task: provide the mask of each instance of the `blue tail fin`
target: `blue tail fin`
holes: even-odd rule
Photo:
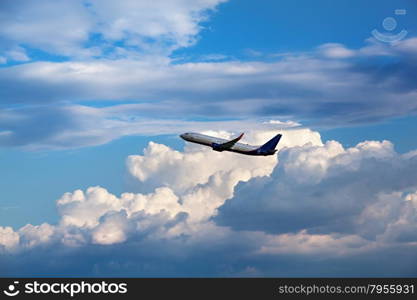
[[[282,136],[282,134],[277,134],[276,136],[260,147],[259,150],[261,150],[261,152],[265,152],[266,153],[271,152],[275,152],[275,149]]]

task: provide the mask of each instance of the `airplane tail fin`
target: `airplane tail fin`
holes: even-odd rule
[[[277,134],[277,135],[260,147],[259,149],[261,152],[268,153],[274,152],[276,151],[275,149],[280,140],[282,136],[282,134]]]

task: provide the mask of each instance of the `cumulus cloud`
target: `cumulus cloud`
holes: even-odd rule
[[[51,240],[55,231],[55,227],[46,223],[40,224],[42,225],[35,226],[28,224],[23,227],[18,231],[20,239],[19,242],[22,248],[31,248],[39,245],[46,244]]]
[[[415,275],[417,214],[416,151],[401,155],[395,152],[390,141],[366,141],[347,149],[335,140],[322,144],[320,134],[287,119],[308,120],[314,125],[337,126],[367,123],[416,113],[416,37],[387,45],[370,38],[363,47],[354,50],[337,43],[326,43],[309,52],[280,54],[267,61],[238,61],[219,53],[202,56],[197,62],[184,62],[170,57],[174,50],[193,45],[202,29],[202,24],[223,0],[130,1],[62,0],[17,1],[5,0],[0,2],[0,64],[11,63],[0,68],[0,146],[33,149],[62,149],[103,144],[126,135],[174,134],[192,130],[229,138],[242,131],[253,129],[244,136],[247,143],[262,144],[280,131],[285,135],[279,145],[279,157],[247,157],[229,153],[217,153],[201,146],[187,145],[182,152],[151,142],[141,155],[129,155],[126,163],[131,176],[137,180],[136,191],[115,195],[102,186],[65,193],[56,203],[60,218],[57,224],[26,225],[17,230],[0,226],[0,272],[4,275],[188,276],[305,275]],[[52,60],[27,63],[34,56]],[[302,263],[303,269],[296,268],[295,260]],[[389,259],[386,265],[374,262]],[[259,59],[263,53],[251,53]],[[227,127],[231,132],[219,131]]]
[[[13,250],[15,246],[19,243],[20,238],[18,233],[17,233],[10,227],[0,227],[0,249],[7,250]]]
[[[277,161],[275,156],[266,157],[261,160],[257,157],[237,156],[232,153],[223,153],[220,155],[209,148],[203,148],[193,145],[187,145],[185,152],[175,151],[164,145],[150,143],[143,156],[129,156],[127,160],[127,164],[131,174],[147,185],[155,186],[166,185],[178,192],[186,190],[199,184],[206,183],[210,177],[220,171],[225,172],[229,172],[237,170],[241,170],[243,175],[246,171],[250,172],[249,177],[265,176],[270,174]],[[255,145],[261,145],[274,136],[279,132],[283,132],[286,136],[280,142],[277,147],[278,150],[284,147],[303,146],[306,142],[315,145],[321,145],[320,134],[307,128],[300,128],[281,131],[273,130],[265,130],[249,131],[244,137],[242,141]],[[227,132],[222,132],[204,131],[203,133],[230,139],[233,135]],[[200,161],[210,161],[210,164],[199,164]]]
[[[350,233],[370,239],[376,239],[383,235],[389,227],[405,218],[405,212],[416,214],[414,209],[408,200],[417,186],[414,170],[417,166],[417,157],[397,154],[393,149],[393,145],[387,141],[380,142],[366,141],[346,150],[338,142],[330,141],[322,146],[308,145],[283,149],[280,153],[280,163],[274,170],[270,177],[252,180],[236,187],[234,197],[228,200],[220,209],[215,221],[219,224],[229,226],[238,230],[259,230],[274,233],[297,232],[301,229],[311,233]]]
[[[390,142],[366,141],[346,150],[336,141],[322,143],[318,132],[296,127],[284,130],[278,157],[248,157],[231,153],[218,153],[201,146],[188,146],[181,152],[151,141],[142,155],[129,156],[126,163],[130,172],[137,180],[142,193],[127,192],[117,196],[102,187],[93,187],[64,194],[56,203],[61,218],[58,224],[27,225],[16,231],[9,227],[0,227],[0,260],[4,265],[3,274],[32,274],[27,267],[36,264],[29,257],[48,258],[37,274],[61,274],[129,276],[209,276],[292,275],[296,276],[320,274],[337,275],[371,275],[386,274],[402,276],[415,273],[415,253],[417,218],[417,183],[415,174],[417,160],[414,152],[402,155],[395,152]],[[255,130],[246,136],[247,142],[259,144],[278,132],[273,130]],[[399,257],[395,265],[387,263],[375,269],[372,259],[376,257],[381,259],[391,256]],[[294,260],[303,261],[309,268],[288,270]],[[232,132],[210,132],[225,137],[234,136]],[[82,266],[70,261],[79,261],[79,253],[83,253]],[[7,252],[9,261],[2,259]],[[329,272],[328,263],[333,266]]]

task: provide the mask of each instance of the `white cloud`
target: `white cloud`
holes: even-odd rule
[[[32,149],[47,148],[59,149],[103,144],[124,135],[172,133],[175,125],[177,131],[193,123],[183,121],[203,118],[212,120],[223,119],[296,118],[301,121],[307,119],[316,125],[334,126],[369,123],[416,112],[415,68],[416,38],[410,38],[391,45],[368,39],[364,48],[350,49],[339,43],[326,43],[309,52],[282,53],[279,57],[268,62],[227,60],[223,54],[217,53],[201,57],[201,62],[187,62],[172,59],[168,56],[175,49],[192,45],[198,37],[202,24],[223,0],[124,1],[120,3],[108,0],[63,0],[15,1],[5,0],[0,3],[3,14],[0,23],[0,63],[28,60],[30,55],[40,49],[54,55],[70,56],[73,61],[57,62],[42,61],[5,67],[0,70],[0,92],[6,108],[0,111],[0,115],[17,115],[26,121],[24,126],[8,118],[0,118],[0,126],[11,134],[0,136],[0,146],[27,146]],[[60,129],[55,131],[47,126],[34,130],[30,125],[46,117]],[[380,56],[396,57],[395,62],[388,60],[382,66],[373,59]],[[81,106],[86,100],[106,106],[100,109]],[[54,119],[52,111],[58,111],[63,120]],[[40,60],[48,56],[37,53]],[[297,125],[288,123],[280,125],[287,127]],[[207,129],[198,123],[198,129]]]
[[[414,56],[414,59],[417,55],[417,38],[409,38],[398,43],[394,44],[394,48],[396,51],[406,53],[411,55]]]
[[[343,235],[341,236],[325,234],[309,234],[306,230],[302,230],[294,234],[284,234],[273,236],[259,249],[259,253],[264,254],[286,254],[290,253],[301,254],[316,254],[320,256],[325,255],[336,256],[340,256],[368,250],[373,244],[357,235]]]
[[[0,24],[0,37],[5,41],[4,46],[7,52],[7,45],[12,48],[21,45],[27,46],[54,54],[81,58],[106,55],[129,55],[129,48],[133,54],[159,53],[165,55],[177,48],[189,46],[194,43],[201,28],[199,24],[207,18],[207,12],[213,9],[224,0],[206,0],[192,1],[186,0],[164,1],[145,1],[127,0],[118,2],[103,0],[75,0],[71,1],[59,0],[42,0],[12,1],[6,0],[1,3],[3,14]],[[9,57],[15,60],[21,60],[25,56],[14,54]],[[116,42],[122,43],[123,47],[116,46]]]
[[[23,227],[18,231],[20,238],[20,243],[21,247],[26,247],[31,248],[43,244],[48,243],[52,238],[55,231],[55,227],[46,223],[44,223],[38,226],[35,226],[28,224]]]
[[[95,14],[95,16],[98,20],[95,30],[103,34],[104,38],[111,41],[124,40],[127,45],[137,45],[143,47],[152,47],[152,45],[146,45],[145,37],[155,39],[155,43],[166,44],[171,44],[172,49],[188,46],[193,43],[198,33],[201,29],[199,23],[207,18],[206,12],[215,8],[223,0],[207,0],[191,1],[187,0],[163,1],[124,1],[119,3],[109,0],[89,0],[90,8]]]
[[[238,132],[248,132],[252,130],[268,130],[272,131],[283,128],[274,124],[262,124],[253,119],[222,121],[198,121],[153,119],[124,115],[131,107],[122,108],[122,112],[117,111],[121,107],[105,108],[97,108],[77,105],[77,106],[48,107],[48,106],[0,110],[0,125],[4,130],[0,132],[0,146],[7,147],[21,147],[26,150],[63,149],[83,147],[104,144],[121,137],[132,135],[144,135],[149,136],[167,134],[178,134],[189,131],[210,132],[210,129],[220,133],[224,128]],[[263,143],[269,136],[267,131],[259,140],[253,140],[257,143]],[[302,135],[297,135],[300,139]]]
[[[19,234],[14,231],[13,228],[9,227],[1,227],[0,225],[0,250],[8,250],[6,251],[14,250],[14,248],[18,245],[20,238]]]
[[[178,152],[166,146],[150,142],[143,156],[130,156],[126,162],[132,175],[136,177],[146,185],[154,188],[154,192],[143,194],[125,193],[118,197],[110,193],[106,189],[99,187],[89,187],[86,192],[79,190],[70,193],[66,193],[56,202],[61,219],[56,231],[62,235],[62,241],[66,244],[71,244],[74,236],[69,229],[78,228],[91,232],[93,242],[103,244],[122,242],[126,239],[126,223],[138,221],[138,212],[150,216],[163,215],[165,220],[173,220],[183,213],[187,214],[189,224],[196,224],[206,221],[216,213],[216,209],[223,204],[226,199],[232,197],[235,185],[241,181],[246,181],[254,177],[266,176],[271,173],[277,162],[276,157],[248,157],[227,153],[220,154],[209,149],[198,146],[187,146],[184,152]],[[283,131],[284,136],[281,148],[287,146],[302,145],[306,143],[321,145],[320,135],[308,129],[302,128]],[[24,243],[32,246],[49,239],[55,231],[45,225],[35,227],[30,224],[18,231],[29,241]],[[248,132],[247,142],[261,144],[278,132],[276,130]],[[75,237],[75,244],[86,240],[85,233]],[[143,220],[133,226],[140,231],[146,227]],[[116,230],[115,234],[107,233],[112,227]],[[223,137],[231,134],[223,132]]]
[[[5,54],[10,60],[23,62],[29,60],[29,58],[26,53],[25,49],[21,47],[15,47],[15,48],[8,51]]]
[[[173,64],[170,59],[160,56],[154,56],[141,60],[128,59],[69,62],[39,62],[0,69],[0,89],[6,105],[19,103],[18,108],[1,110],[2,115],[18,115],[28,122],[36,122],[48,112],[57,111],[63,116],[62,120],[49,120],[65,127],[64,133],[54,138],[48,137],[47,141],[37,138],[37,142],[53,148],[101,144],[123,135],[172,133],[175,125],[176,132],[188,125],[197,124],[198,129],[203,129],[202,122],[183,121],[203,118],[208,120],[231,119],[253,120],[297,117],[301,121],[307,119],[315,125],[334,126],[369,123],[398,116],[408,115],[417,109],[415,84],[413,80],[415,71],[408,39],[392,47],[373,44],[357,50],[355,59],[330,59],[315,52],[303,55],[289,54],[274,62],[246,62],[234,61]],[[32,127],[23,126],[13,118],[6,117],[0,121],[2,127],[14,133],[7,137],[1,137],[0,143],[6,146],[29,145],[31,134],[20,131],[30,131]],[[400,60],[393,65],[388,63],[381,67],[370,58],[382,54],[371,47],[383,47],[384,55],[395,56]],[[105,106],[101,108],[82,106],[89,101]],[[286,123],[281,125],[286,127],[298,125]],[[402,46],[410,50],[399,50]]]
[[[230,57],[226,55],[222,54],[207,54],[209,55],[204,55],[201,57],[200,58],[201,61],[223,61],[229,59]]]
[[[328,43],[322,45],[318,48],[319,52],[323,55],[330,58],[348,58],[354,56],[355,56],[355,51],[346,48],[344,45],[336,43]]]
[[[208,183],[209,178],[217,173],[222,172],[224,173],[239,170],[242,174],[242,178],[248,177],[244,172],[249,172],[249,178],[260,176],[264,176],[270,174],[277,161],[275,156],[267,157],[260,159],[257,157],[237,156],[232,153],[217,153],[206,147],[191,145],[188,144],[184,152],[175,151],[164,145],[156,144],[151,142],[144,152],[144,156],[129,156],[127,162],[128,167],[132,175],[149,185],[156,187],[162,185],[167,186],[173,189],[177,192],[181,192],[196,186],[196,185]],[[278,145],[277,149],[309,143],[316,145],[321,145],[321,140],[319,134],[303,127],[302,129],[282,130],[263,130],[249,131],[241,141],[256,145],[261,145],[273,137],[279,132],[283,132],[283,137]],[[229,138],[232,134],[223,133],[222,137]],[[214,132],[205,131],[206,134],[219,135]]]
[[[100,218],[109,212],[114,211],[118,212],[124,210],[130,216],[137,212],[142,211],[149,214],[157,214],[163,211],[173,217],[180,211],[181,207],[178,202],[178,198],[169,188],[163,187],[155,189],[155,192],[147,195],[139,194],[125,193],[119,198],[109,192],[105,189],[100,187],[89,187],[85,194],[82,190],[77,190],[72,193],[65,193],[57,202],[58,209],[62,217],[61,221],[61,225],[66,226],[72,226],[90,228],[96,227],[100,222]]]
[[[390,142],[365,141],[353,147],[345,149],[337,141],[330,141],[321,146],[305,145],[301,147],[284,148],[279,154],[279,163],[270,177],[257,180],[251,180],[235,189],[234,197],[226,201],[219,211],[216,220],[220,225],[230,226],[238,230],[259,230],[275,233],[297,232],[305,229],[309,233],[334,234],[353,234],[370,240],[387,238],[390,228],[407,220],[413,220],[401,229],[414,227],[415,210],[408,200],[413,198],[408,194],[417,190],[417,182],[415,174],[416,162],[415,155],[401,155],[395,152]],[[403,231],[404,239],[407,234],[409,242],[417,242],[416,238]]]
[[[93,243],[100,244],[104,244],[104,245],[124,242],[127,238],[126,229],[127,231],[126,213],[123,211],[119,213],[114,213],[106,216],[102,219],[98,226],[95,227],[92,233],[92,239]]]
[[[265,124],[269,124],[278,125],[282,127],[282,128],[293,127],[298,127],[302,125],[300,123],[289,120],[290,121],[269,120],[271,121],[265,122]]]
[[[82,1],[77,0],[73,1],[58,0],[20,1],[11,1],[7,0],[2,2],[3,16],[0,23],[0,37],[6,40],[11,47],[19,45],[26,45],[49,52],[60,55],[79,55],[89,51],[82,48],[82,44],[88,40],[89,31],[93,25]]]
[[[247,143],[261,144],[281,130],[284,134],[277,157],[249,157],[228,153],[217,153],[199,146],[187,145],[183,151],[176,151],[164,145],[150,142],[143,155],[132,155],[127,160],[128,170],[138,181],[138,193],[113,194],[103,187],[93,187],[64,194],[56,203],[61,218],[58,224],[27,225],[16,231],[9,227],[0,227],[0,253],[1,264],[7,267],[21,263],[26,270],[37,263],[57,271],[67,259],[70,265],[86,253],[88,275],[102,268],[138,271],[138,262],[147,262],[140,266],[145,274],[160,269],[154,258],[176,271],[191,256],[202,268],[202,274],[213,265],[215,274],[264,274],[267,265],[275,266],[271,274],[277,274],[277,260],[294,256],[298,259],[319,258],[320,266],[329,258],[340,259],[357,255],[361,263],[370,255],[392,249],[408,254],[400,257],[406,264],[415,260],[417,217],[416,151],[400,156],[389,141],[366,141],[347,149],[334,140],[323,144],[319,133],[299,126],[298,122],[274,120],[257,125],[258,118],[308,119],[323,125],[356,124],[405,115],[416,110],[415,70],[416,38],[411,38],[388,46],[370,38],[366,47],[354,49],[335,43],[323,44],[310,53],[281,53],[271,62],[234,61],[220,53],[201,57],[202,62],[174,62],[169,57],[173,50],[195,44],[202,29],[201,24],[222,0],[125,1],[118,3],[108,0],[37,0],[19,1],[3,0],[0,5],[0,63],[29,61],[33,49],[77,60],[64,62],[38,62],[1,68],[0,73],[0,93],[6,108],[0,110],[0,146],[57,149],[103,144],[124,135],[174,133],[193,130],[229,138],[238,132],[253,129],[244,136]],[[185,115],[189,119],[241,118],[245,121],[202,122],[184,120]],[[374,64],[372,59],[381,56],[396,57],[395,64]],[[121,104],[108,102],[101,108],[78,104],[91,100],[99,102],[115,101]],[[43,254],[48,258],[37,262],[30,260]],[[254,57],[264,54],[249,50]]]
[[[202,262],[203,266],[228,265],[226,270],[213,270],[214,274],[246,274],[245,270],[256,269],[257,275],[267,271],[264,262],[271,258],[288,262],[288,255],[304,260],[343,261],[348,258],[366,261],[369,255],[388,255],[397,251],[406,251],[403,260],[411,259],[410,251],[415,251],[417,220],[417,205],[416,156],[411,153],[404,155],[397,154],[390,142],[365,141],[345,150],[338,142],[332,141],[322,144],[319,133],[305,128],[284,129],[278,157],[251,157],[230,153],[218,153],[201,146],[187,146],[183,152],[151,142],[142,155],[130,156],[127,161],[129,171],[152,192],[113,194],[101,187],[90,187],[85,192],[80,190],[65,194],[56,202],[61,221],[56,225],[43,224],[39,226],[28,225],[15,232],[10,227],[0,228],[0,243],[2,251],[17,256],[28,251],[47,251],[53,248],[52,261],[66,254],[90,251],[90,247],[95,247],[93,253],[108,261],[104,247],[117,247],[119,255],[111,259],[121,273],[132,268],[139,272],[135,261],[148,261],[151,267],[159,268],[158,261],[169,265],[180,273],[181,267],[171,264],[192,258]],[[276,134],[277,130],[254,131],[247,135],[247,142],[262,143],[266,138]],[[88,263],[105,270],[105,274],[116,274],[114,268],[94,259]],[[405,265],[401,263],[394,267],[388,267],[388,274]],[[227,132],[219,132],[224,137],[235,135]],[[356,272],[362,273],[364,266],[362,262]],[[237,269],[233,268],[234,263],[242,265]],[[347,271],[342,266],[339,275]],[[139,274],[150,274],[148,269]],[[271,274],[277,274],[276,267]]]

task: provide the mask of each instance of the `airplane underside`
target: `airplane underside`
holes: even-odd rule
[[[274,155],[276,152],[275,148],[277,145],[282,135],[278,134],[262,146],[254,146],[246,144],[238,143],[238,141],[243,137],[243,133],[236,138],[228,141],[220,138],[205,135],[197,133],[185,133],[180,135],[186,141],[199,144],[210,147],[215,151],[220,152],[226,151],[233,152],[246,155],[257,156],[263,156]]]

